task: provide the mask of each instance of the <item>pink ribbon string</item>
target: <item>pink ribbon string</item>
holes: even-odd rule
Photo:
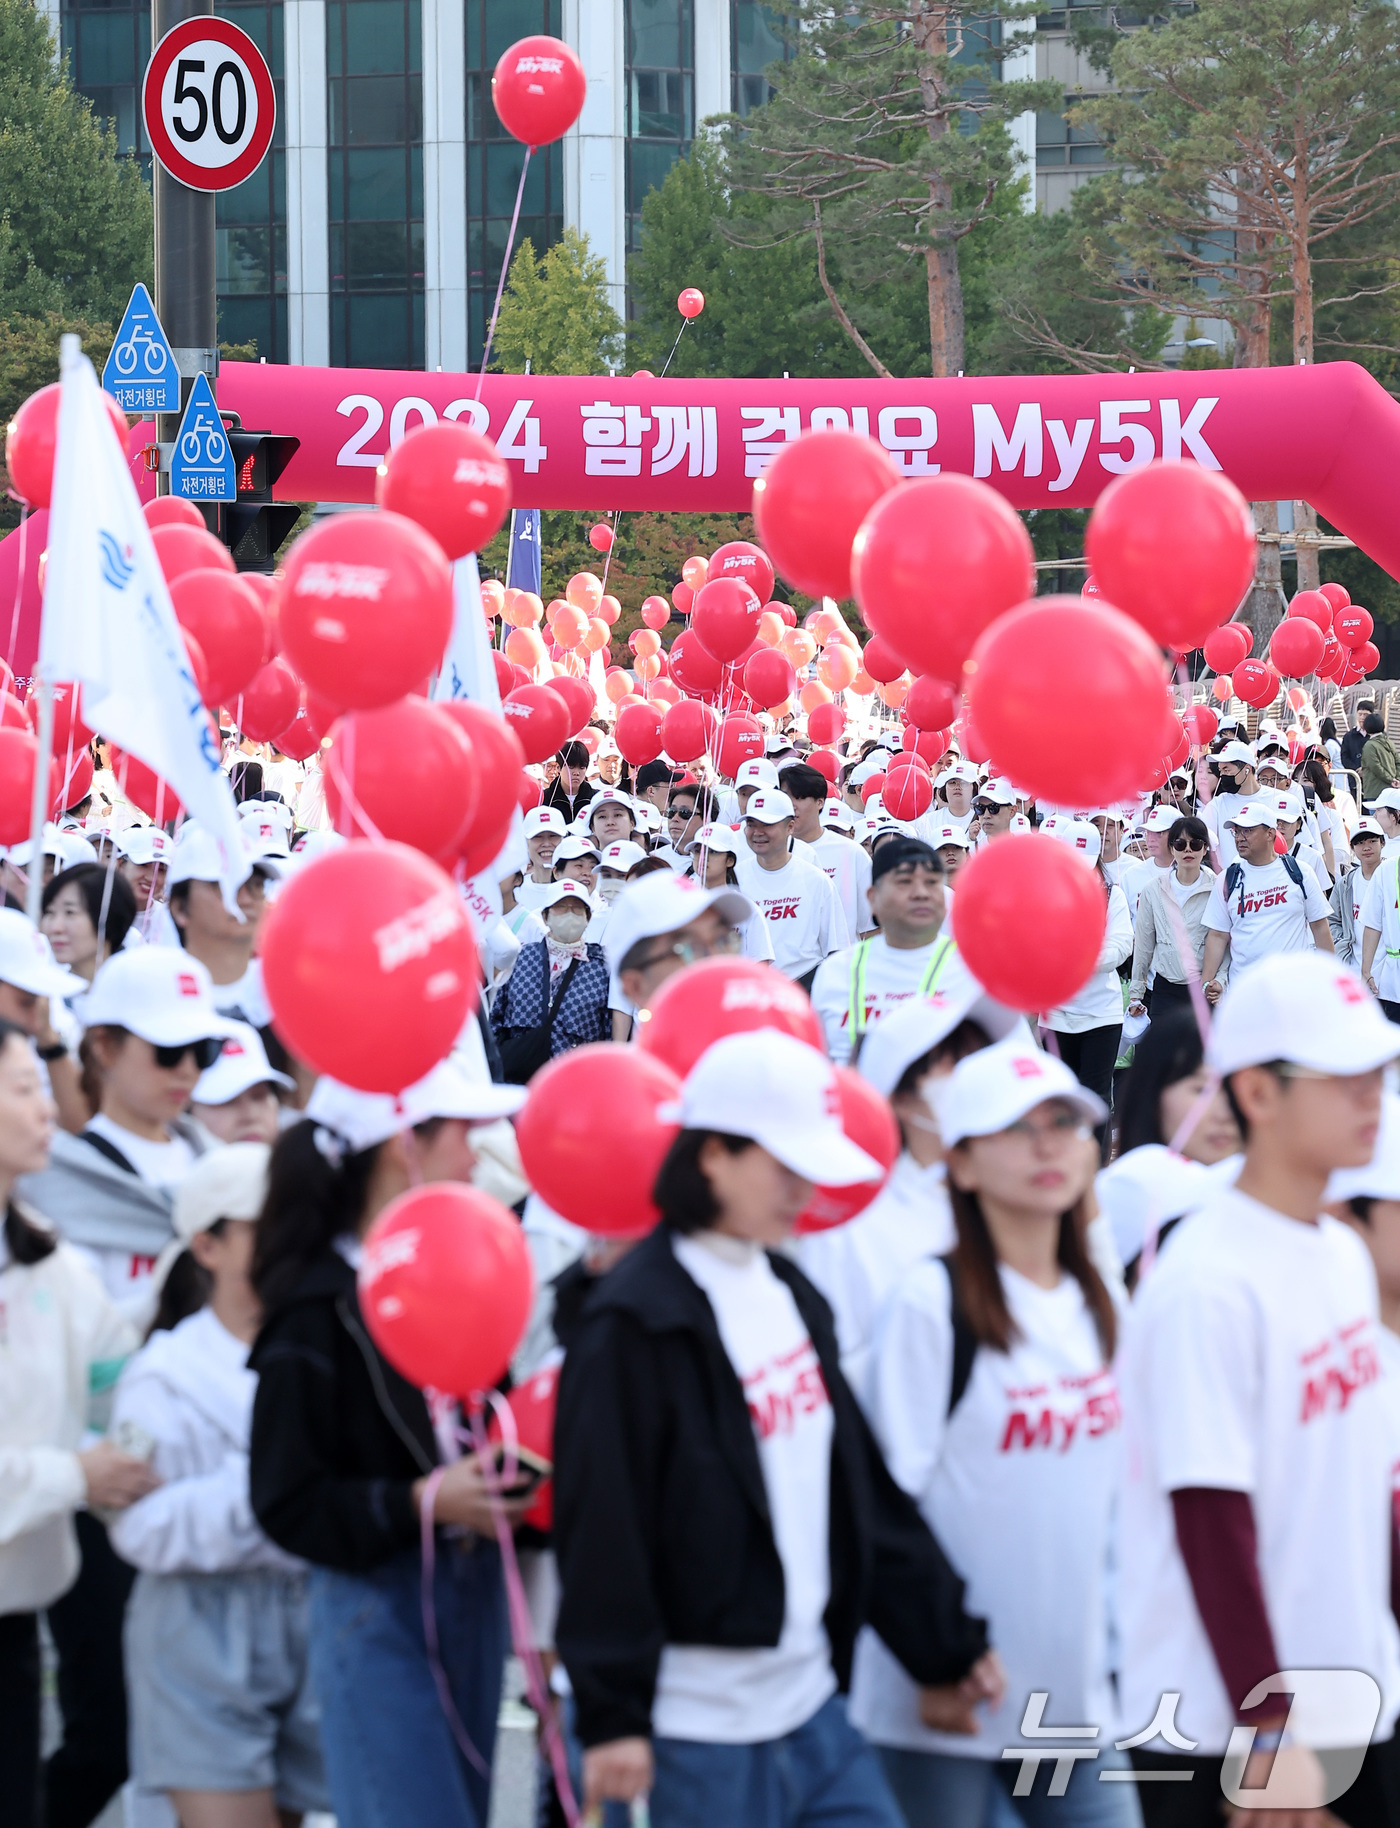
[[[477,1773],[489,1782],[492,1769],[476,1747],[458,1713],[440,1654],[434,1598],[435,1559],[435,1538],[433,1511],[437,1492],[447,1468],[439,1466],[426,1479],[420,1505],[421,1537],[421,1607],[427,1658],[442,1709],[459,1749]]]

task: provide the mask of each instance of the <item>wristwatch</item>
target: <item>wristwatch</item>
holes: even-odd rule
[[[50,1045],[37,1047],[36,1051],[39,1059],[47,1063],[52,1063],[67,1056],[68,1052],[67,1044],[60,1040]]]

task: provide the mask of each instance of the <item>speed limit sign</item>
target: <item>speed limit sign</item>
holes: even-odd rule
[[[142,100],[145,128],[156,158],[171,175],[190,188],[211,193],[232,188],[251,176],[269,150],[275,126],[275,93],[269,68],[256,44],[243,30],[224,19],[205,14],[178,22],[156,45],[144,78]]]

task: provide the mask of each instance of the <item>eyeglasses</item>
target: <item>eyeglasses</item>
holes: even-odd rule
[[[658,950],[638,962],[636,969],[645,969],[675,956],[684,964],[689,965],[712,956],[733,955],[742,948],[742,935],[736,928],[725,928],[711,941],[679,940]]]
[[[164,1070],[172,1070],[180,1066],[187,1054],[193,1053],[197,1067],[202,1072],[207,1071],[220,1058],[224,1043],[222,1037],[206,1037],[189,1043],[177,1045],[152,1045],[156,1065]]]
[[[1005,1127],[1003,1134],[1023,1142],[1032,1143],[1046,1137],[1062,1140],[1072,1137],[1087,1138],[1091,1133],[1090,1127],[1079,1114],[1073,1111],[1063,1111],[1038,1124],[1025,1117]]]
[[[1003,809],[999,803],[983,800],[974,800],[972,809],[975,815],[982,817],[992,816]]]
[[[1190,852],[1203,851],[1207,848],[1205,841],[1188,838],[1184,838],[1173,842],[1171,846],[1172,850],[1177,852],[1192,851]]]

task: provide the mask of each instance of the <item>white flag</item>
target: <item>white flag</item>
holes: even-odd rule
[[[481,596],[478,566],[475,554],[469,554],[453,563],[454,624],[452,634],[432,691],[433,700],[466,699],[499,713],[501,699]]]
[[[61,390],[38,664],[39,678],[46,683],[81,681],[83,721],[162,776],[219,847],[225,902],[234,909],[237,887],[249,872],[230,784],[220,769],[220,750],[197,686],[144,513],[90,362],[81,352],[76,335],[61,339]]]

